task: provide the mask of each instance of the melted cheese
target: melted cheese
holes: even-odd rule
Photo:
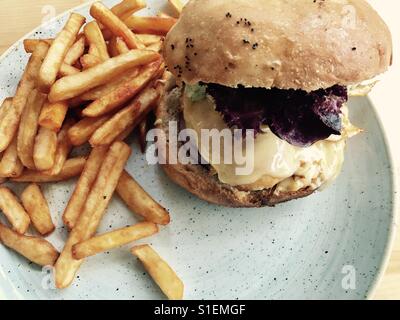
[[[201,129],[216,129],[220,131],[228,128],[221,116],[215,109],[215,105],[211,97],[193,103],[189,98],[183,97],[184,119],[187,127],[195,131],[198,138],[196,142],[201,156],[213,167],[221,182],[234,186],[239,186],[246,190],[258,190],[270,188],[278,184],[277,191],[296,191],[306,187],[317,189],[323,184],[336,178],[340,171],[343,163],[345,144],[344,138],[336,141],[320,141],[307,148],[296,147],[279,138],[270,131],[268,127],[264,128],[264,133],[257,135],[254,144],[254,151],[247,148],[245,144],[240,145],[240,150],[250,163],[254,162],[254,169],[247,175],[237,175],[237,168],[243,168],[243,164],[239,164],[234,161],[230,164],[224,164],[224,142],[222,138],[218,148],[220,161],[214,161],[215,157],[211,152],[212,138],[208,136],[207,141],[202,141]],[[230,148],[234,151],[235,145]]]
[[[372,79],[364,81],[358,84],[348,86],[348,92],[349,96],[365,96],[369,94],[376,84],[380,81],[380,77],[378,76]]]

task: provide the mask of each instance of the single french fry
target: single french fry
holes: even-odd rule
[[[94,132],[110,119],[111,116],[106,115],[101,117],[95,118],[84,118],[77,123],[69,129],[68,134],[69,139],[73,146],[79,146],[84,144],[89,141]]]
[[[68,65],[74,65],[84,53],[85,49],[85,43],[86,39],[83,35],[79,37],[76,41],[71,47],[67,53],[64,59],[64,63]]]
[[[6,178],[17,177],[21,175],[24,168],[18,156],[17,147],[17,138],[15,137],[12,142],[4,152],[0,162],[0,177],[2,178]]]
[[[121,54],[127,53],[129,50],[129,49],[125,42],[122,38],[118,37],[112,37],[109,43],[109,49],[110,53],[113,57],[117,56]]]
[[[93,101],[101,98],[102,97],[107,95],[115,90],[123,84],[136,78],[139,74],[141,68],[135,67],[127,71],[120,76],[101,86],[95,88],[85,93],[80,96],[82,100],[88,101],[92,100]]]
[[[42,41],[46,43],[50,46],[54,40],[55,39],[26,39],[23,41],[24,49],[26,52],[27,53],[33,53],[40,41]]]
[[[124,21],[127,26],[135,32],[140,33],[145,33],[161,35],[166,35],[175,24],[178,20],[174,18],[149,17],[131,16]]]
[[[111,57],[115,57],[120,55],[119,49],[117,47],[117,38],[122,39],[118,37],[110,37],[110,40],[108,42],[108,51]],[[125,44],[126,46],[126,43]]]
[[[146,7],[146,2],[143,0],[123,0],[122,2],[118,4],[111,8],[112,13],[113,13],[122,21],[123,21],[134,13]],[[102,32],[105,39],[106,40],[110,40],[113,36],[109,29],[105,29],[102,25]]]
[[[168,0],[168,1],[172,7],[178,15],[178,16],[180,15],[182,11],[184,6],[181,0]]]
[[[100,2],[95,2],[91,7],[90,14],[116,36],[123,38],[126,43],[130,49],[144,49],[144,45],[140,42],[134,33],[126,26],[124,22],[109,9]]]
[[[125,140],[131,135],[135,128],[135,126],[131,125],[128,127],[116,137],[115,141],[123,141]]]
[[[12,107],[12,102],[13,98],[11,97],[7,97],[9,98],[4,99],[0,107],[0,122],[1,124],[3,120],[10,111],[10,110]]]
[[[100,64],[102,62],[100,58],[96,55],[92,54],[85,54],[80,58],[80,62],[83,70],[86,70]]]
[[[122,73],[126,70],[141,65],[146,64],[159,59],[160,55],[152,51],[138,50],[132,50],[127,53],[110,59],[98,65],[83,71],[78,74],[59,79],[52,87],[49,96],[49,101],[54,102],[66,100],[77,96],[89,90],[106,83],[111,79],[114,78]]]
[[[145,268],[150,275],[166,296],[171,300],[182,300],[184,292],[184,285],[180,278],[176,274],[170,266],[158,255],[155,250],[148,245],[142,245],[131,248],[131,253],[139,259],[143,264]]]
[[[0,136],[3,135],[7,135],[7,137],[10,133],[10,129],[8,126],[9,122],[3,120],[13,115],[12,109],[13,107],[12,103],[13,99],[12,97],[7,97],[9,98],[4,99],[0,107]],[[2,154],[2,152],[5,150],[1,150],[3,151],[0,151],[0,158]],[[8,149],[8,146],[5,146],[4,149]],[[12,142],[10,140],[9,144]]]
[[[72,13],[64,28],[57,36],[51,45],[47,55],[43,62],[39,72],[38,81],[37,85],[40,91],[44,93],[48,93],[51,87],[55,82],[61,66],[69,50],[75,41],[79,31],[85,22],[85,18],[77,13]]]
[[[70,76],[78,73],[81,72],[78,68],[72,66],[65,63],[62,63],[62,64],[59,71],[59,76],[61,77]]]
[[[110,9],[117,17],[119,17],[122,21],[130,16],[134,13],[146,7],[146,2],[143,0],[124,0]]]
[[[12,249],[20,254],[26,258],[30,261],[36,264],[43,266],[47,266],[54,265],[59,255],[58,251],[49,242],[44,239],[36,237],[22,235],[17,233],[0,223],[0,241],[6,246]]]
[[[83,55],[85,47],[85,37],[79,37],[78,39],[73,45],[68,52],[64,60],[64,64],[72,65]],[[25,39],[23,43],[24,43],[24,48],[27,53],[32,53],[36,48],[36,47],[40,41],[46,42],[50,47],[54,40],[55,39]]]
[[[121,107],[137,95],[153,78],[157,73],[161,64],[161,59],[148,65],[141,71],[137,77],[124,83],[114,91],[108,94],[93,102],[88,106],[82,112],[84,116],[92,117],[96,117],[101,116]]]
[[[148,130],[148,123],[147,118],[146,118],[142,120],[138,126],[139,140],[140,148],[142,153],[145,154],[147,144],[146,137]]]
[[[109,120],[96,130],[89,141],[92,146],[96,146],[107,145],[111,143],[126,129],[131,126],[136,126],[152,109],[159,96],[156,90],[152,88],[146,88],[132,103],[117,113]]]
[[[62,128],[58,134],[57,141],[57,147],[54,164],[52,168],[43,172],[44,174],[53,175],[58,175],[62,170],[70,152],[72,148],[72,145],[68,137],[68,130],[72,127],[75,122],[71,119],[67,119]]]
[[[107,46],[102,33],[98,24],[95,20],[85,25],[84,30],[85,35],[89,45],[94,46],[97,50],[98,56],[101,60],[102,62],[110,58],[109,54],[108,53]]]
[[[40,188],[37,184],[33,183],[27,186],[21,195],[21,200],[24,207],[26,211],[30,217],[32,224],[35,228],[42,236],[46,236],[50,234],[55,230],[55,226],[53,222],[50,214],[50,210],[47,202]]]
[[[155,201],[133,178],[128,172],[124,171],[118,183],[116,191],[121,198],[131,211],[143,217],[147,221],[162,225],[166,225],[170,223],[170,216],[167,210]]]
[[[41,93],[35,89],[31,91],[28,99],[27,104],[23,112],[19,126],[18,134],[17,139],[17,147],[18,155],[23,165],[28,168],[33,170],[36,169],[33,158],[34,143],[38,128],[38,121],[41,110],[43,105],[47,98],[47,95]]]
[[[103,27],[102,26],[102,30],[101,28],[103,36],[106,41],[110,41],[114,36],[112,32],[109,30]]]
[[[172,16],[167,14],[164,12],[159,12],[157,15],[157,17],[166,18],[173,18]]]
[[[164,38],[158,35],[148,34],[138,34],[137,36],[146,47],[153,44],[158,43],[161,41],[162,42]]]
[[[163,46],[163,42],[161,41],[157,42],[159,43],[154,43],[146,47],[147,50],[150,50],[161,53]]]
[[[90,45],[89,47],[88,54],[91,55],[96,56],[101,62],[99,51],[98,51],[96,46],[94,45]]]
[[[15,196],[8,188],[4,187],[0,187],[0,208],[3,212],[12,226],[15,231],[23,235],[27,230],[29,226],[31,221],[29,216],[24,209]]]
[[[47,53],[48,49],[48,45],[44,42],[40,42],[31,56],[24,73],[20,81],[15,95],[12,101],[12,107],[8,107],[8,111],[0,122],[0,152],[4,151],[9,145],[16,134],[18,129],[22,114],[26,105],[27,100],[30,93],[33,90],[38,73],[43,60]]]
[[[84,260],[75,260],[72,255],[72,247],[76,244],[91,238],[95,233],[109,203],[111,199],[121,174],[131,152],[130,148],[125,144],[121,142],[115,142],[110,148],[102,164],[97,177],[88,196],[85,204],[74,227],[70,233],[69,237],[60,256],[55,265],[55,280],[57,288],[67,288],[72,282],[76,273],[83,261]]]
[[[39,124],[40,126],[56,132],[58,132],[61,128],[68,110],[68,105],[66,101],[54,103],[45,102],[42,108],[39,118]]]
[[[62,171],[57,175],[47,175],[40,171],[30,170],[25,170],[22,175],[17,178],[10,179],[14,182],[32,182],[41,183],[56,182],[65,181],[80,175],[84,167],[86,161],[86,157],[77,157],[73,158],[67,160],[64,165]]]
[[[91,153],[87,161],[80,177],[76,185],[73,193],[63,214],[63,220],[65,225],[71,230],[73,229],[78,218],[84,206],[89,193],[92,186],[97,176],[108,150],[108,147],[101,147],[92,149]]]
[[[116,40],[116,47],[119,53],[120,54],[128,53],[129,49],[125,41],[121,38],[117,37]]]
[[[35,166],[37,170],[42,171],[51,169],[54,165],[55,161],[55,156],[57,148],[57,133],[52,130],[42,127],[40,127],[37,135],[35,139],[34,151],[33,156]]]
[[[73,246],[72,250],[74,259],[83,259],[97,254],[106,251],[110,250],[153,235],[158,232],[158,228],[156,224],[148,222],[142,222],[132,226],[123,228],[94,237]]]

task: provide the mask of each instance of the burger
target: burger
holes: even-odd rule
[[[203,130],[253,132],[254,141],[252,149],[243,143],[240,150],[253,161],[252,170],[245,174],[238,174],[238,163],[215,162],[208,140],[197,138],[194,143],[202,162],[198,163],[176,162],[166,161],[162,168],[173,181],[202,199],[220,205],[234,207],[250,207],[273,206],[282,202],[307,196],[326,186],[337,178],[342,168],[347,140],[362,131],[349,120],[348,103],[349,96],[367,94],[380,74],[386,71],[392,62],[392,44],[391,35],[385,23],[365,0],[191,0],[185,6],[177,23],[166,37],[164,44],[164,56],[170,75],[157,111],[157,125],[166,135],[165,147],[168,155],[172,144],[170,122],[177,122],[180,130],[189,128],[200,137]],[[224,146],[219,151],[222,157]]]

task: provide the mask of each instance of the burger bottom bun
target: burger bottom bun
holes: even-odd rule
[[[161,166],[171,180],[193,194],[204,200],[214,204],[229,207],[255,207],[274,206],[277,204],[295,199],[302,198],[312,194],[315,191],[310,188],[305,188],[295,192],[281,192],[277,195],[274,188],[257,191],[243,191],[236,187],[225,184],[219,181],[216,175],[211,173],[207,166],[190,164],[186,165],[180,163],[176,164],[167,164]],[[163,130],[166,135],[166,143],[160,144],[158,148],[166,147],[166,155],[168,155],[169,143],[168,139],[169,131],[169,121],[182,121],[181,98],[182,90],[171,85],[167,86],[156,112],[157,120],[157,128]]]

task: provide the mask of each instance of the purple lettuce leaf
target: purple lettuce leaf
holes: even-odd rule
[[[348,99],[347,91],[346,87],[339,86],[335,86],[324,90],[319,90],[312,93],[311,94],[315,100],[312,107],[314,112],[320,119],[325,125],[340,133],[341,129],[341,124],[340,111],[342,106]]]
[[[212,96],[216,104],[216,110],[221,113],[229,127],[241,129],[253,129],[257,133],[261,133],[261,125],[268,125],[274,134],[280,138],[295,146],[306,147],[326,138],[333,134],[340,135],[342,126],[340,114],[341,106],[348,100],[346,87],[337,86],[308,93],[301,90],[291,90],[252,88],[239,87],[235,89],[214,84],[207,84],[207,93]]]

